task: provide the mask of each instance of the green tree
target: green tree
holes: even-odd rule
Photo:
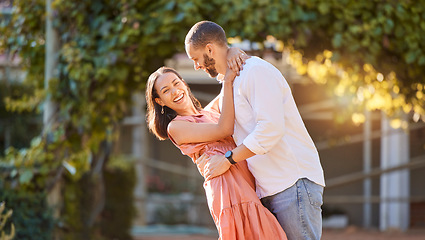
[[[283,1],[263,0],[261,1],[216,1],[222,3],[218,11],[222,13],[216,20],[223,25],[230,35],[261,42],[269,35],[273,36],[279,44],[290,51],[291,64],[296,67],[299,73],[309,75],[316,83],[327,84],[329,91],[337,96],[337,101],[348,109],[349,114],[363,113],[364,108],[371,110],[377,109],[395,117],[401,114],[413,112],[413,121],[425,120],[424,70],[425,58],[425,1],[371,1],[337,0],[325,1],[317,0]]]

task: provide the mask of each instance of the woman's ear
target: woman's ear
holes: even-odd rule
[[[155,98],[155,102],[160,105],[163,106],[164,106],[164,105],[161,99],[159,98]]]

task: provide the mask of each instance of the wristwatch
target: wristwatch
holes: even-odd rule
[[[232,155],[233,157],[233,152],[230,150],[226,152],[225,155],[225,156],[232,165],[235,164],[237,163],[233,160]]]

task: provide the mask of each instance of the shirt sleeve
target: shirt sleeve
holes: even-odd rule
[[[285,116],[284,107],[291,93],[289,86],[284,78],[278,70],[272,66],[257,65],[252,68],[247,75],[241,88],[241,93],[244,94],[251,106],[254,112],[256,125],[254,130],[244,139],[243,144],[254,153],[258,155],[264,154],[271,150],[279,141],[285,133]]]

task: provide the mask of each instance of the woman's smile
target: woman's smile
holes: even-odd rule
[[[178,103],[184,102],[182,101],[184,97],[184,93],[182,93],[179,95],[175,98],[174,98],[173,102]]]
[[[156,100],[158,104],[169,107],[181,115],[188,115],[196,113],[196,110],[189,96],[187,87],[183,81],[179,77],[172,73],[165,73],[157,79],[155,84],[155,88],[160,98]]]

